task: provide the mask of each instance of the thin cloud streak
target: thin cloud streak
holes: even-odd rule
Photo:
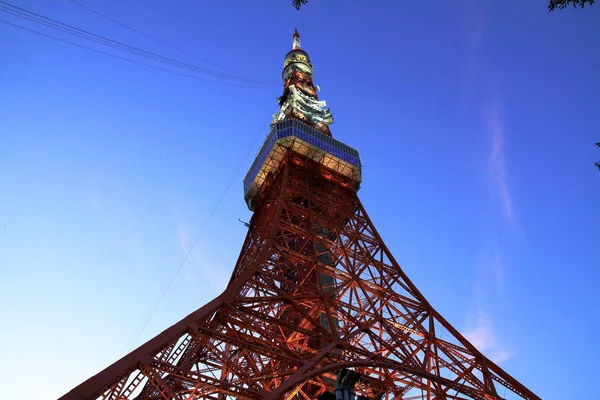
[[[486,48],[486,13],[483,5],[478,0],[464,0],[465,24],[467,29],[464,76],[460,96],[470,109],[475,101],[478,105],[486,97],[491,100],[483,111],[483,123],[484,133],[488,135],[490,145],[485,154],[482,166],[494,197],[500,204],[502,219],[513,225],[515,221],[514,203],[509,188],[505,149],[506,136],[502,118],[500,98],[495,91],[486,91],[499,81],[498,73],[493,74],[494,78],[491,82],[487,79],[489,70],[480,63],[482,49]],[[477,273],[473,291],[473,304],[463,335],[480,351],[485,354],[494,362],[500,363],[511,357],[513,353],[502,341],[494,323],[494,313],[490,311],[496,309],[494,298],[497,291],[501,296],[505,291],[505,268],[500,250],[495,239],[491,248],[481,254],[477,267]],[[499,320],[503,318],[498,314]]]
[[[222,271],[214,266],[210,266],[204,261],[197,256],[197,248],[191,249],[191,251],[184,267],[185,275],[186,280],[193,285],[197,285],[197,273],[201,273],[200,281],[208,283],[208,285],[215,293],[219,293],[225,289],[227,282],[224,278]],[[177,223],[177,232],[180,248],[183,255],[190,251],[190,247],[192,246],[192,237],[188,228],[183,223]]]
[[[466,330],[463,334],[475,347],[495,363],[500,363],[508,359],[513,355],[512,351],[505,347],[498,338],[494,330],[494,322],[492,317],[480,311],[475,322],[470,329]]]
[[[102,211],[104,208],[104,202],[102,198],[99,194],[92,192],[87,194],[87,202],[89,207],[95,211]]]
[[[503,297],[505,290],[505,267],[500,253],[496,243],[488,245],[489,249],[479,255],[480,260],[477,264],[477,273],[474,285],[473,305],[467,319],[466,328],[461,332],[476,348],[496,363],[500,363],[512,357],[514,353],[504,342],[495,326],[494,314],[491,309],[501,312],[502,310],[497,303],[495,293]],[[498,315],[501,320],[502,316]]]
[[[504,216],[509,222],[514,222],[515,218],[513,202],[507,181],[507,173],[505,151],[505,136],[504,129],[501,120],[499,107],[497,101],[493,101],[488,122],[491,133],[492,144],[489,159],[489,168],[491,179],[495,187],[501,203]]]
[[[498,292],[501,294],[505,291],[505,267],[497,244],[494,244],[493,250],[491,254],[489,255],[490,259],[486,262],[487,266],[482,273],[486,275],[489,275],[495,286]]]
[[[473,288],[474,309],[482,309],[485,301],[491,298],[495,299],[498,294],[501,298],[506,295],[507,286],[506,277],[506,268],[500,248],[497,241],[489,241],[477,256],[475,281]]]
[[[484,44],[485,32],[485,19],[483,7],[479,0],[464,0],[464,22],[463,26],[466,27],[464,48],[465,54],[464,67],[459,97],[465,103],[468,98],[474,94],[474,90],[478,87],[476,82],[478,74],[478,61],[480,57],[481,50]]]
[[[480,101],[480,92],[474,90],[491,84],[495,88],[501,79],[498,71],[494,72],[491,82],[484,78],[483,67],[479,62],[482,50],[486,45],[485,40],[486,24],[485,11],[480,1],[474,0],[464,0],[465,25],[467,29],[465,47],[464,74],[459,97],[465,102],[470,95],[477,95],[476,101]],[[491,149],[488,162],[488,169],[490,177],[501,204],[504,218],[511,223],[515,221],[514,205],[508,185],[505,150],[505,134],[501,114],[500,100],[496,92],[492,89],[490,106],[486,118],[487,130],[491,132]]]

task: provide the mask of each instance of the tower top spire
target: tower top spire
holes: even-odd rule
[[[282,74],[282,79],[284,83],[284,93],[278,100],[280,107],[279,113],[274,116],[273,123],[277,123],[289,119],[293,119],[298,120],[306,124],[328,136],[332,136],[328,125],[333,124],[333,118],[328,108],[326,108],[326,102],[318,99],[317,90],[312,80],[313,68],[308,54],[301,47],[300,36],[296,28],[293,34],[293,48],[286,54],[284,62],[284,68]]]
[[[293,35],[293,50],[297,50],[301,49],[300,38],[300,36],[296,28]]]

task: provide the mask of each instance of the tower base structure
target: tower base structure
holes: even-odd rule
[[[270,187],[259,201],[239,258],[227,288],[221,295],[64,396],[61,400],[109,399],[312,399],[334,388],[336,376],[345,367],[362,375],[355,389],[357,394],[370,398],[401,399],[501,399],[498,391],[507,389],[524,399],[539,398],[479,352],[432,307],[407,277],[383,242],[354,191],[335,182],[335,172],[324,170],[308,157],[289,151],[274,174]]]

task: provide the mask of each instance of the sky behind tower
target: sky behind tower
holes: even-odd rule
[[[241,180],[268,131],[282,88],[280,80],[284,55],[290,50],[295,27],[315,67],[314,78],[336,121],[331,127],[334,137],[360,150],[364,171],[360,199],[393,255],[432,305],[489,357],[543,399],[589,398],[600,353],[593,339],[599,333],[600,235],[600,172],[593,165],[600,157],[594,143],[600,141],[600,81],[597,70],[600,60],[600,5],[548,13],[545,1],[462,0],[451,2],[312,0],[298,12],[285,0],[158,1],[76,0],[81,4],[169,45],[161,44],[66,0],[11,0],[10,4],[170,59],[170,65],[88,41],[21,18],[5,3],[0,3],[0,322],[0,340],[5,346],[0,374],[6,399],[55,399],[219,294],[227,283],[241,247],[250,215],[243,200]],[[222,73],[216,76],[178,67],[174,60]],[[104,52],[111,56],[36,34],[32,30]]]

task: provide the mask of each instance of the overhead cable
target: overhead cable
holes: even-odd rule
[[[128,25],[121,22],[105,14],[91,8],[77,1],[73,0],[66,0],[92,13],[140,35],[186,55],[193,57],[206,63],[214,66],[243,76],[252,78],[252,77],[223,66],[182,49],[141,31]]]
[[[172,66],[212,76],[219,79],[260,86],[270,86],[274,84],[272,81],[267,81],[244,77],[217,71],[184,62],[149,51],[98,35],[92,32],[72,26],[10,4],[0,0],[0,11],[55,29],[102,45],[120,50],[128,53]]]
[[[244,156],[240,161],[221,194],[213,206],[209,215],[194,237],[189,243],[180,261],[168,280],[164,284],[159,293],[157,300],[147,314],[142,323],[136,330],[132,338],[121,353],[125,354],[131,351],[142,334],[178,275],[181,271],[204,232],[211,221],[239,173],[241,169],[245,164],[253,149],[263,135],[263,131],[267,125],[266,121],[258,131],[257,135],[247,149]]]
[[[254,87],[252,86],[242,85],[229,82],[214,81],[214,80],[204,78],[197,76],[170,70],[138,61],[112,54],[96,49],[76,43],[50,35],[3,20],[0,19],[0,22],[32,33],[75,46],[97,53],[132,63],[172,74],[207,82],[239,87]]]

